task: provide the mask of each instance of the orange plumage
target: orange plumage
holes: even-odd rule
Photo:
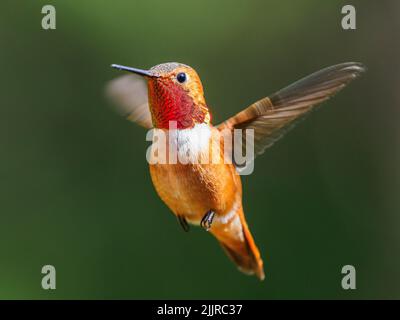
[[[273,94],[254,103],[244,110],[216,127],[211,124],[211,116],[205,101],[201,82],[196,72],[188,66],[177,63],[165,63],[146,70],[114,65],[115,68],[128,71],[140,76],[125,76],[112,81],[108,88],[109,94],[128,118],[149,129],[153,128],[164,133],[176,148],[179,155],[184,154],[189,155],[187,163],[155,163],[150,156],[150,174],[156,190],[160,197],[179,219],[186,230],[188,223],[203,226],[215,236],[228,255],[243,272],[256,275],[260,280],[264,279],[263,262],[245,220],[242,203],[242,188],[240,175],[238,175],[239,165],[224,161],[224,141],[220,139],[236,130],[254,129],[254,139],[252,143],[256,154],[262,153],[318,104],[328,99],[364,71],[364,67],[358,63],[344,63],[321,70]],[[202,161],[211,155],[215,155],[219,161]],[[176,129],[170,130],[170,121],[176,122]]]
[[[195,225],[199,225],[205,214],[210,210],[216,213],[210,231],[218,240],[227,253],[243,272],[250,274],[255,273],[260,279],[264,279],[263,264],[259,251],[255,244],[244,217],[242,202],[242,188],[240,176],[236,172],[234,165],[223,163],[223,145],[216,151],[220,153],[219,163],[202,164],[202,157],[206,152],[197,154],[197,163],[181,164],[156,164],[150,165],[150,172],[153,183],[158,194],[175,215]],[[211,141],[220,141],[220,134],[218,129],[211,127],[211,135],[209,143],[206,148],[210,149],[217,145]],[[213,154],[214,150],[208,150],[208,154]]]

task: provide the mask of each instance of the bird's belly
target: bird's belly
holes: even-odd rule
[[[232,173],[232,169],[228,165],[200,164],[152,164],[150,168],[151,177],[156,190],[160,197],[175,214],[183,216],[190,222],[198,225],[207,211],[212,210],[218,213],[223,213],[229,210],[237,195],[241,193],[240,178]]]
[[[150,162],[150,172],[154,186],[160,197],[175,214],[184,217],[193,224],[198,224],[206,213],[210,210],[222,215],[230,210],[236,199],[241,198],[241,181],[233,165],[224,163],[221,150],[215,149],[219,142],[220,135],[218,130],[204,124],[197,124],[192,128],[168,132],[169,141],[179,154],[190,155],[189,162],[170,164],[164,164],[154,161]],[[221,157],[219,162],[202,161],[204,156],[219,153]],[[216,143],[209,143],[215,139]]]

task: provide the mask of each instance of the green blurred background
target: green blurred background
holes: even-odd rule
[[[348,1],[298,1],[153,1],[3,1],[0,5],[0,102],[0,298],[54,298],[171,299],[236,298],[240,299],[313,298],[321,299],[400,298],[400,169],[399,87],[400,83],[400,3],[396,1],[351,1],[357,11],[357,31],[344,31],[341,27],[341,9]],[[248,221],[265,261],[266,280],[262,282],[239,273],[212,237],[197,227],[184,234],[173,216],[154,192],[144,155],[148,145],[143,129],[121,118],[110,109],[102,91],[107,81],[121,74],[108,66],[113,62],[144,68],[166,61],[182,61],[196,68],[202,78],[207,98],[216,124],[256,100],[320,68],[345,61],[361,61],[369,67],[368,72],[316,112],[256,161],[255,173],[244,178],[244,205]],[[57,290],[44,291],[41,287],[41,267],[46,264],[55,265],[57,272]],[[357,290],[344,291],[341,287],[341,267],[347,264],[355,265],[357,272]],[[41,7],[46,4],[55,5],[57,12],[57,30],[41,30]]]

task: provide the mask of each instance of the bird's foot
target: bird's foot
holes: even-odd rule
[[[184,231],[187,232],[190,230],[190,227],[186,219],[182,216],[178,215],[177,217],[180,224]]]
[[[204,216],[201,221],[200,225],[207,231],[210,229],[215,215],[215,212],[211,210],[209,210]]]

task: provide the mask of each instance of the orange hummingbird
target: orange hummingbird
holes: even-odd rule
[[[361,74],[365,69],[362,64],[352,62],[335,65],[316,72],[273,94],[258,101],[219,125],[213,127],[209,108],[205,101],[202,84],[198,75],[194,69],[184,64],[172,62],[157,65],[147,70],[138,69],[119,65],[111,65],[117,69],[127,71],[135,75],[125,75],[111,81],[107,89],[109,95],[129,119],[148,129],[155,128],[171,134],[169,125],[172,120],[176,123],[176,146],[179,152],[187,152],[191,160],[187,163],[165,164],[150,163],[150,175],[155,188],[159,196],[177,217],[186,232],[190,224],[200,225],[214,235],[228,255],[242,272],[256,275],[260,280],[264,279],[263,261],[245,219],[242,203],[242,190],[241,179],[234,162],[228,163],[222,161],[217,164],[198,162],[211,147],[211,141],[223,131],[254,129],[254,154],[261,154],[316,106],[332,96]]]

